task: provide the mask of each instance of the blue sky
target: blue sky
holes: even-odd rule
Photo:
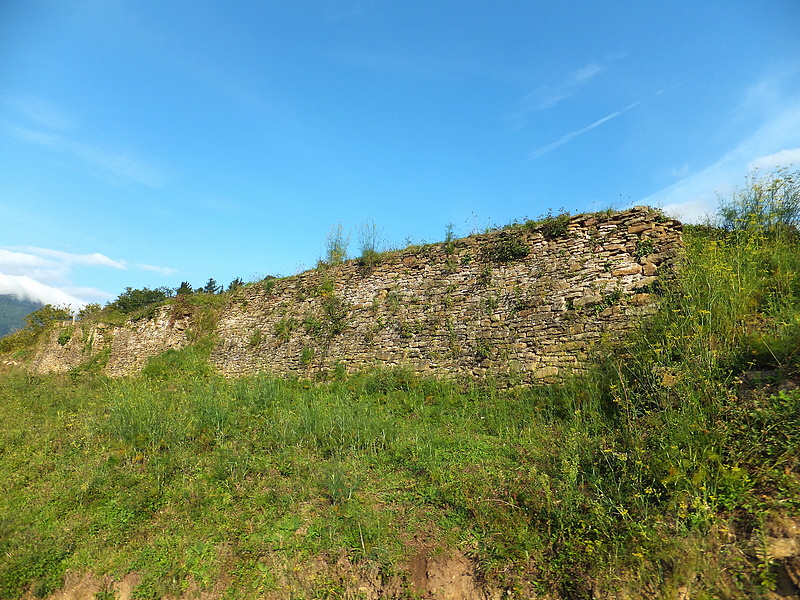
[[[676,2],[449,2],[342,0],[237,2],[117,0],[6,0],[0,8],[0,293],[15,293],[59,303],[108,302],[127,287],[176,287],[185,280],[199,287],[211,276],[221,283],[294,273],[316,264],[330,229],[339,222],[352,231],[350,252],[358,254],[357,230],[366,220],[376,223],[388,247],[443,239],[448,222],[461,234],[562,208],[574,213],[643,204],[657,205],[686,220],[696,220],[716,206],[716,197],[743,183],[748,170],[800,163],[800,4],[795,0]]]

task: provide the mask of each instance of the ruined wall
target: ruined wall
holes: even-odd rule
[[[442,376],[510,375],[521,381],[545,380],[582,365],[592,345],[605,337],[615,337],[633,325],[639,317],[651,311],[654,297],[648,294],[664,262],[673,257],[680,243],[680,225],[646,209],[638,208],[607,216],[581,216],[570,219],[568,235],[548,239],[544,231],[519,228],[393,253],[370,269],[353,262],[245,289],[222,313],[217,329],[219,340],[210,360],[224,374],[239,375],[261,372],[310,375],[336,367],[352,371],[367,367],[404,365],[419,373]],[[527,255],[516,258],[524,247]]]
[[[100,360],[105,364],[104,372],[111,376],[122,376],[140,371],[145,365],[148,358],[159,354],[170,348],[181,348],[189,343],[188,331],[191,324],[191,315],[176,312],[172,306],[158,309],[151,318],[126,323],[123,327],[98,323],[85,326],[81,324],[70,325],[53,331],[42,350],[35,355],[30,367],[36,373],[66,372],[84,365],[93,360]]]
[[[667,273],[681,243],[680,224],[639,206],[624,212],[571,217],[567,233],[521,227],[389,253],[372,266],[356,261],[248,286],[235,294],[220,315],[210,362],[221,374],[244,375],[260,372],[310,377],[336,369],[351,371],[369,367],[402,365],[424,375],[490,377],[520,382],[550,380],[582,366],[598,341],[616,338],[653,310],[651,290],[659,277]],[[98,334],[111,339],[107,372],[115,376],[140,370],[148,356],[185,343],[190,316],[176,315],[166,307],[151,320],[95,334],[95,344]],[[70,362],[52,341],[36,363],[39,371],[69,368]]]

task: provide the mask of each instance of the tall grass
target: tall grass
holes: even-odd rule
[[[599,590],[668,596],[682,584],[698,597],[757,597],[775,583],[774,566],[728,541],[736,553],[718,553],[718,531],[757,532],[777,512],[798,514],[799,503],[800,392],[748,389],[743,383],[755,369],[770,382],[797,375],[800,252],[790,238],[701,229],[686,232],[686,249],[676,281],[662,292],[659,312],[621,346],[605,349],[591,371],[556,385],[500,391],[480,384],[421,379],[404,370],[379,370],[325,383],[255,377],[228,381],[208,371],[203,344],[167,353],[151,361],[140,377],[111,381],[90,373],[64,378],[8,375],[0,379],[0,478],[6,483],[0,499],[0,598],[17,598],[27,589],[42,597],[57,587],[68,570],[120,577],[133,568],[143,575],[134,597],[144,599],[181,594],[193,581],[211,594],[215,582],[225,581],[231,596],[345,597],[356,592],[335,569],[346,559],[389,575],[401,573],[409,552],[456,546],[476,562],[482,576],[512,597],[553,596],[584,599]],[[330,571],[313,581],[300,575],[323,565]]]

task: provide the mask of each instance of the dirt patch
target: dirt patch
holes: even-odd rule
[[[116,600],[130,600],[133,591],[140,581],[140,575],[133,573],[129,574],[119,581],[115,581],[109,576],[99,578],[89,573],[80,574],[68,573],[65,578],[64,586],[49,596],[46,600],[96,600],[98,594],[108,594]],[[29,591],[23,598],[27,600],[35,600],[33,594]]]

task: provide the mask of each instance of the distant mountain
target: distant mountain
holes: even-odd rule
[[[4,336],[9,333],[22,328],[25,324],[25,317],[42,306],[44,306],[40,303],[26,300],[21,300],[12,295],[0,295],[0,337]]]

